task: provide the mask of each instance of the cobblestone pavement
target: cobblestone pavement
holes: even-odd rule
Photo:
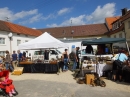
[[[10,78],[14,80],[14,82],[13,82],[16,88],[19,93],[20,94],[16,96],[18,97],[130,97],[130,84],[121,82],[123,83],[116,82],[116,83],[109,80],[104,79],[107,85],[106,87],[92,87],[88,85],[84,84],[77,84],[75,80],[74,81],[72,74],[74,73],[70,71],[63,73],[58,74],[60,75],[55,74],[51,74],[35,73],[25,73],[19,76],[11,75],[10,74]]]

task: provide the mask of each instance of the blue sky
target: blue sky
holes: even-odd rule
[[[42,28],[58,27],[60,26],[81,25],[97,23],[104,23],[105,18],[108,17],[117,16],[121,15],[121,10],[122,8],[126,8],[130,9],[130,0],[0,0],[0,20],[7,20],[7,16],[10,22],[21,25],[31,28],[37,28],[35,29]]]

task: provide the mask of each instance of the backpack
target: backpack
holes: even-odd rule
[[[75,58],[75,53],[73,52],[72,51],[69,55],[70,60],[72,60],[72,62]]]

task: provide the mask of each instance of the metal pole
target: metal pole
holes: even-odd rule
[[[12,46],[11,41],[11,37],[9,38],[10,40],[10,53],[12,56]]]
[[[129,47],[127,42],[125,29],[124,28],[124,32],[123,30],[125,36],[126,42],[125,43],[129,54],[130,56],[130,52]]]
[[[129,48],[127,41],[127,39],[125,43],[126,43],[126,44],[129,55],[130,55],[130,51]]]

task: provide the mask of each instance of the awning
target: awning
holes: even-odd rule
[[[124,38],[101,38],[97,39],[93,39],[85,40],[81,42],[82,43],[80,44],[85,46],[89,44],[89,45],[93,45],[104,44],[109,44],[122,42],[126,42],[126,39]]]

